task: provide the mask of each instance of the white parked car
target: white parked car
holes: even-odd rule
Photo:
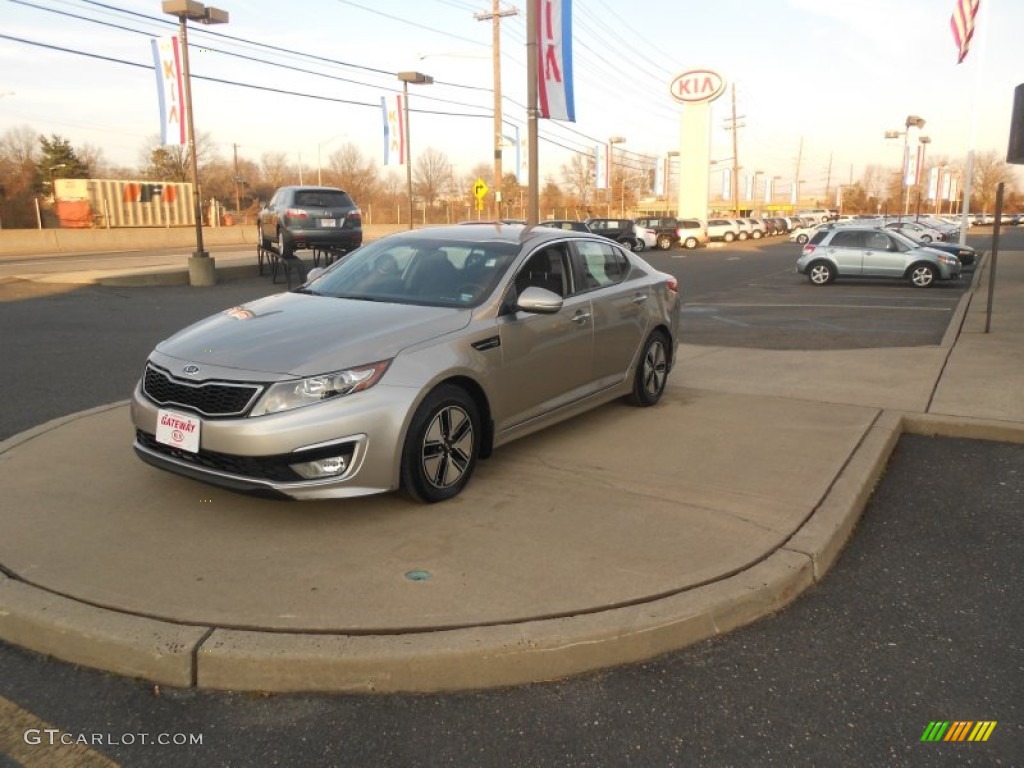
[[[634,224],[635,243],[632,248],[636,252],[653,249],[657,246],[658,236],[656,231],[638,224]]]

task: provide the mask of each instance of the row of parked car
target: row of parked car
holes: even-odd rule
[[[638,252],[648,249],[668,250],[676,246],[691,249],[706,245],[713,240],[728,242],[784,235],[799,227],[808,227],[821,222],[823,218],[808,216],[774,217],[770,218],[711,218],[706,222],[696,218],[657,217],[621,218],[589,218],[583,221],[569,220],[546,220],[539,223],[543,226],[580,231],[588,231],[602,235],[625,245]]]

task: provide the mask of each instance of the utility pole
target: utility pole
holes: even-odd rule
[[[829,200],[830,186],[832,167],[833,155],[834,154],[830,153],[827,174],[826,186],[825,191],[825,200],[826,206],[829,206]]]
[[[801,136],[799,143],[798,154],[796,162],[794,182],[793,204],[795,208],[799,207],[800,201],[800,176],[802,156],[803,136]]]
[[[234,175],[235,197],[236,203],[235,210],[236,214],[240,213],[239,175],[238,162],[238,143],[233,143],[234,161]]]
[[[518,15],[518,10],[514,9],[502,11],[499,7],[499,0],[492,0],[492,10],[490,14],[481,13],[473,14],[477,20],[492,20],[492,42],[494,106],[494,179],[493,218],[497,220],[501,219],[501,202],[503,182],[502,156],[503,136],[501,81],[500,39],[500,21],[502,17]]]
[[[738,129],[746,126],[737,123],[745,116],[737,116],[736,109],[736,103],[735,84],[731,84],[731,118],[725,130],[732,130],[733,157],[732,184],[733,207],[735,216],[739,217],[740,213],[739,202],[739,171],[741,168],[738,157]]]

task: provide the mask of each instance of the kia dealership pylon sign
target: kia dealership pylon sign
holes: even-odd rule
[[[680,102],[689,104],[710,102],[721,96],[725,89],[726,85],[725,79],[715,71],[704,69],[694,69],[678,75],[670,82],[670,92],[673,98]]]
[[[688,70],[676,76],[669,84],[669,90],[673,99],[680,107],[680,142],[677,162],[679,166],[679,195],[676,215],[680,218],[698,218],[706,221],[708,217],[710,153],[711,149],[711,102],[721,96],[726,87],[726,79],[713,70],[701,68]]]

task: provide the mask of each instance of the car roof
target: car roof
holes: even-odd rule
[[[389,238],[393,238],[473,243],[486,242],[496,242],[521,243],[531,240],[543,241],[570,238],[585,239],[604,244],[612,242],[606,238],[588,232],[560,229],[538,225],[506,224],[499,222],[471,222],[458,224],[410,230],[390,235]]]

